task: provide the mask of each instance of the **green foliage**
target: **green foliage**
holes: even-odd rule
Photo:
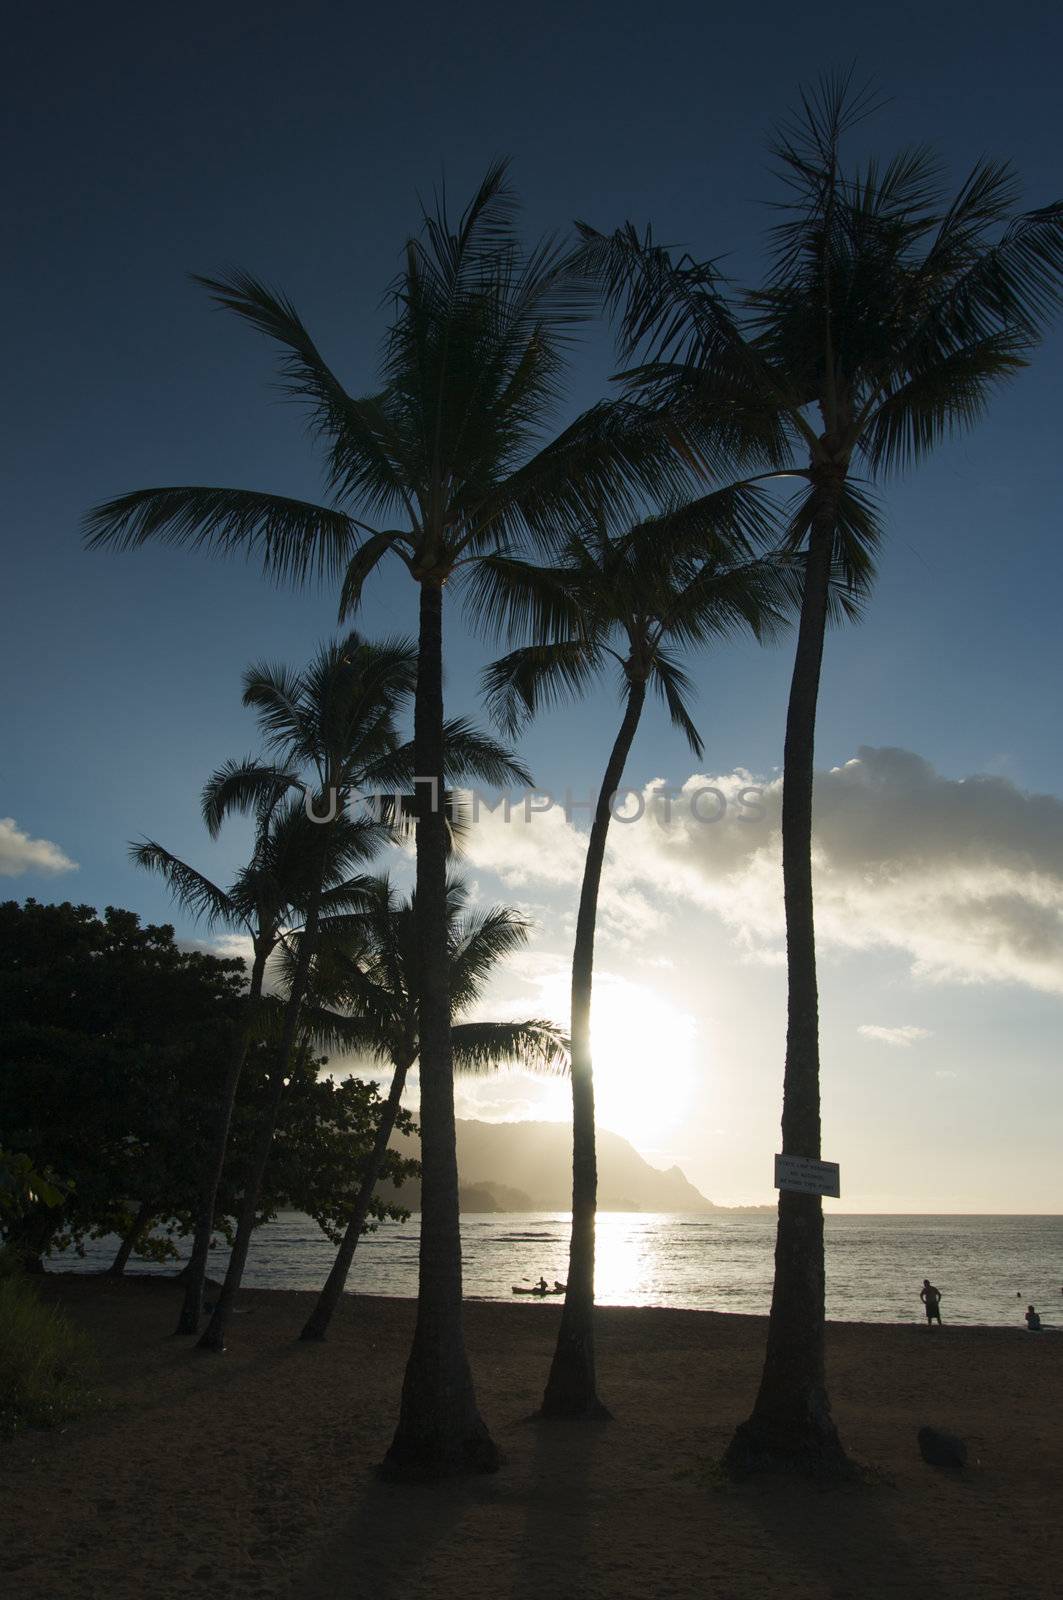
[[[0,1148],[0,1225],[4,1219],[17,1220],[38,1206],[53,1208],[61,1204],[69,1190],[49,1169],[39,1172],[26,1154],[11,1152]]]
[[[29,902],[0,904],[0,1098],[3,1142],[63,1194],[58,1205],[22,1180],[23,1198],[15,1208],[8,1200],[0,1214],[0,1231],[28,1263],[66,1244],[81,1248],[86,1237],[127,1232],[140,1203],[150,1201],[154,1216],[182,1232],[194,1213],[196,1160],[205,1117],[228,1056],[243,987],[243,963],[177,949],[171,926],[141,926],[134,913],[109,908],[102,919],[90,907]]]
[[[43,1304],[30,1280],[20,1270],[0,1270],[0,1436],[27,1427],[53,1427],[80,1414],[91,1404],[95,1358],[91,1342],[56,1309]]]
[[[375,1084],[351,1076],[341,1081],[318,1075],[326,1060],[311,1060],[304,1055],[302,1066],[295,1072],[287,1090],[266,1176],[272,1207],[282,1204],[310,1215],[333,1243],[339,1244],[354,1210],[366,1162],[384,1106]],[[398,1189],[407,1178],[419,1175],[420,1162],[389,1148],[379,1176]],[[374,1194],[364,1231],[371,1231],[385,1217],[404,1221],[409,1211]],[[417,1132],[411,1114],[400,1110],[395,1125],[404,1134]]]

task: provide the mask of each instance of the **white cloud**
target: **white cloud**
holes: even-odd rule
[[[479,871],[491,871],[510,889],[524,889],[533,884],[572,891],[562,921],[567,941],[574,931],[579,889],[586,859],[587,835],[567,821],[563,807],[557,804],[548,810],[526,813],[523,804],[514,804],[508,817],[500,804],[493,811],[482,807],[465,840],[463,857]],[[636,875],[611,872],[603,882],[599,898],[599,921],[602,928],[624,943],[650,936],[666,927],[665,913],[634,881]],[[556,928],[558,919],[555,911],[549,920]],[[614,834],[623,831],[623,824],[614,826]]]
[[[18,827],[13,817],[0,818],[0,875],[15,877],[28,871],[55,874],[78,870],[78,864],[69,858],[59,846],[48,840],[33,838]]]
[[[908,1048],[914,1043],[932,1036],[930,1030],[913,1025],[903,1025],[894,1027],[865,1024],[858,1026],[857,1031],[860,1035],[895,1047]]]
[[[204,939],[193,939],[182,942],[183,948],[198,951],[223,959],[244,958],[249,970],[253,960],[254,949],[250,934],[223,933]]]
[[[908,956],[914,975],[933,982],[1012,982],[1063,994],[1063,802],[1056,796],[1028,794],[1002,776],[944,777],[922,758],[906,750],[865,748],[841,767],[817,774],[815,796],[816,930],[823,948],[892,949]],[[675,801],[666,805],[660,780],[645,786],[646,814],[638,824],[613,828],[603,890],[603,919],[619,933],[660,931],[670,904],[678,898],[714,911],[733,929],[739,948],[758,960],[782,960],[783,934],[779,825],[781,778],[760,785],[757,800],[742,792],[758,786],[748,772],[718,776],[692,775]],[[586,840],[557,807],[527,823],[483,817],[470,842],[471,858],[509,883],[572,889],[579,881]]]

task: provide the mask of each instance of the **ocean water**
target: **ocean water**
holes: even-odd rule
[[[942,1315],[945,1323],[1022,1326],[1026,1304],[1036,1303],[1046,1324],[1063,1328],[1063,1216],[851,1216],[826,1215],[827,1316],[834,1320],[900,1323],[921,1320],[919,1289],[927,1276],[942,1290]],[[600,1304],[673,1307],[765,1315],[770,1305],[775,1225],[773,1212],[698,1216],[651,1213],[602,1213],[597,1226],[597,1298]],[[566,1278],[568,1215],[537,1212],[526,1214],[468,1214],[462,1221],[465,1292],[469,1298],[511,1301],[513,1284]],[[315,1290],[322,1285],[335,1252],[311,1218],[288,1212],[255,1234],[245,1276],[247,1287]],[[415,1214],[405,1223],[386,1223],[359,1243],[348,1291],[400,1296],[416,1295],[419,1219]],[[104,1240],[89,1245],[84,1259],[67,1254],[50,1263],[58,1270],[99,1270],[111,1260],[118,1241]],[[220,1248],[211,1255],[210,1276],[222,1277],[228,1253]],[[172,1265],[157,1269],[133,1259],[133,1270],[174,1270]]]

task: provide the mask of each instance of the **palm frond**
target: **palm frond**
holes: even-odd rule
[[[380,563],[386,554],[398,545],[407,542],[407,536],[396,530],[384,530],[371,535],[358,549],[352,557],[343,578],[338,608],[338,622],[343,623],[357,611],[361,602],[362,590],[367,579]]]
[[[499,962],[525,945],[529,934],[529,924],[507,907],[497,906],[460,921],[452,911],[450,961],[450,984],[452,1008],[458,1015],[477,999],[491,973]]]
[[[477,558],[467,579],[469,608],[477,626],[482,632],[507,635],[512,641],[530,635],[546,639],[573,636],[579,631],[584,618],[571,590],[571,568],[567,565],[543,565],[503,552],[485,554]]]
[[[597,650],[585,640],[577,638],[553,643],[524,646],[507,654],[486,668],[482,675],[483,692],[492,720],[510,737],[516,737],[527,722],[544,707],[577,697],[586,691],[596,675],[601,659]]]
[[[541,1018],[512,1022],[479,1022],[454,1024],[451,1034],[455,1071],[471,1074],[497,1070],[500,1066],[509,1065],[526,1071],[552,1073],[568,1072],[569,1064],[569,1041],[563,1030]]]
[[[231,927],[244,925],[246,919],[230,894],[213,883],[196,869],[175,856],[155,841],[146,840],[129,844],[129,854],[135,864],[162,877],[175,901],[196,921],[202,920],[209,930],[219,925]]]
[[[203,818],[211,837],[217,837],[226,816],[233,812],[256,815],[261,826],[285,794],[293,788],[303,788],[296,775],[284,769],[266,766],[251,756],[242,760],[232,759],[222,764],[208,779],[203,789],[201,801]]]
[[[229,556],[238,552],[257,556],[267,577],[300,586],[313,576],[335,582],[342,576],[359,541],[362,525],[341,511],[277,495],[237,489],[209,487],[171,487],[136,490],[96,506],[84,520],[87,548],[135,549],[151,541]]]
[[[1025,346],[1008,334],[993,334],[957,349],[909,373],[872,413],[860,437],[860,449],[872,470],[893,471],[922,459],[955,429],[971,427],[985,414],[993,388],[1026,366]]]
[[[689,677],[670,654],[658,648],[654,658],[652,680],[667,707],[672,724],[682,733],[695,757],[701,759],[704,749],[703,741],[687,709],[687,699],[694,691],[694,685]]]
[[[323,359],[291,301],[249,274],[236,269],[219,278],[195,277],[218,304],[242,318],[279,345],[284,352],[280,364],[282,390],[309,406],[312,430],[328,444],[328,483],[333,493],[358,494],[369,510],[382,511],[407,501],[401,459],[396,460],[396,439],[376,396],[357,400],[348,393]]]

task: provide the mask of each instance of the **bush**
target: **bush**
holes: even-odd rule
[[[91,1342],[58,1311],[43,1304],[26,1275],[0,1269],[0,1434],[11,1433],[25,1427],[52,1427],[77,1415],[91,1403],[90,1383],[95,1364]]]

